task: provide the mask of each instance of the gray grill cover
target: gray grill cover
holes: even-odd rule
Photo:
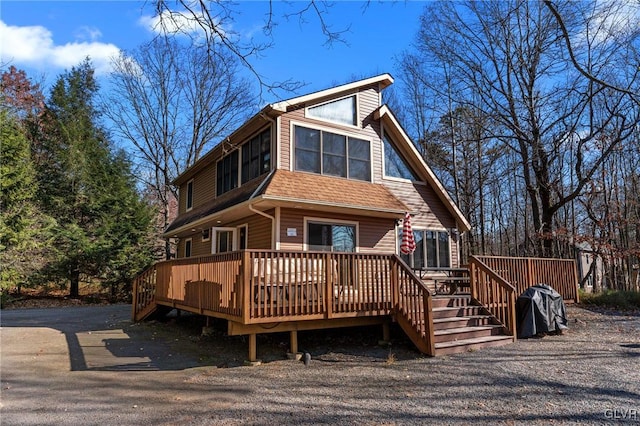
[[[530,287],[517,298],[516,307],[518,330],[518,338],[525,338],[547,333],[561,332],[563,330],[568,328],[565,307],[562,296],[554,290],[551,286],[544,284],[539,284]]]

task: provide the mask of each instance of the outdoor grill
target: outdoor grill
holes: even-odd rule
[[[566,310],[562,296],[550,286],[545,284],[538,284],[527,289],[518,297],[516,302],[517,330],[519,338],[525,338],[553,333],[561,333],[567,326]]]

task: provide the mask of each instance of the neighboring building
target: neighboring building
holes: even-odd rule
[[[416,269],[458,266],[459,235],[469,229],[469,224],[418,152],[390,109],[382,101],[382,91],[394,82],[390,74],[381,75],[268,105],[178,177],[174,183],[180,188],[179,215],[165,231],[165,238],[179,238],[177,256],[181,258],[246,249],[356,252],[363,253],[398,253],[402,218],[407,211],[411,213],[417,248],[413,255],[404,257],[406,262]]]
[[[578,279],[586,293],[595,290],[602,290],[603,288],[604,265],[602,256],[595,251],[590,243],[583,241],[575,244],[576,252],[576,261],[578,273]]]

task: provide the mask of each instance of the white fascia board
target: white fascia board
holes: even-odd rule
[[[353,205],[342,203],[328,202],[324,201],[303,199],[292,197],[286,197],[263,195],[255,199],[257,200],[273,201],[295,203],[303,205],[318,206],[341,208],[364,211],[379,212],[397,215],[401,216],[405,214],[406,210],[404,209],[400,209],[380,208],[364,206]]]
[[[329,97],[343,92],[347,92],[355,89],[377,83],[381,84],[382,89],[387,87],[395,82],[393,78],[390,74],[386,73],[381,75],[335,87],[290,99],[271,104],[270,107],[276,111],[287,112],[287,107],[305,103],[318,99]]]

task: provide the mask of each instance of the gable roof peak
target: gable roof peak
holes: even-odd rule
[[[269,107],[274,110],[282,112],[286,112],[289,107],[306,103],[312,101],[332,96],[338,96],[343,93],[374,84],[379,84],[381,90],[394,83],[394,79],[390,74],[385,73],[372,77],[318,91],[309,94],[296,97],[270,104]]]

